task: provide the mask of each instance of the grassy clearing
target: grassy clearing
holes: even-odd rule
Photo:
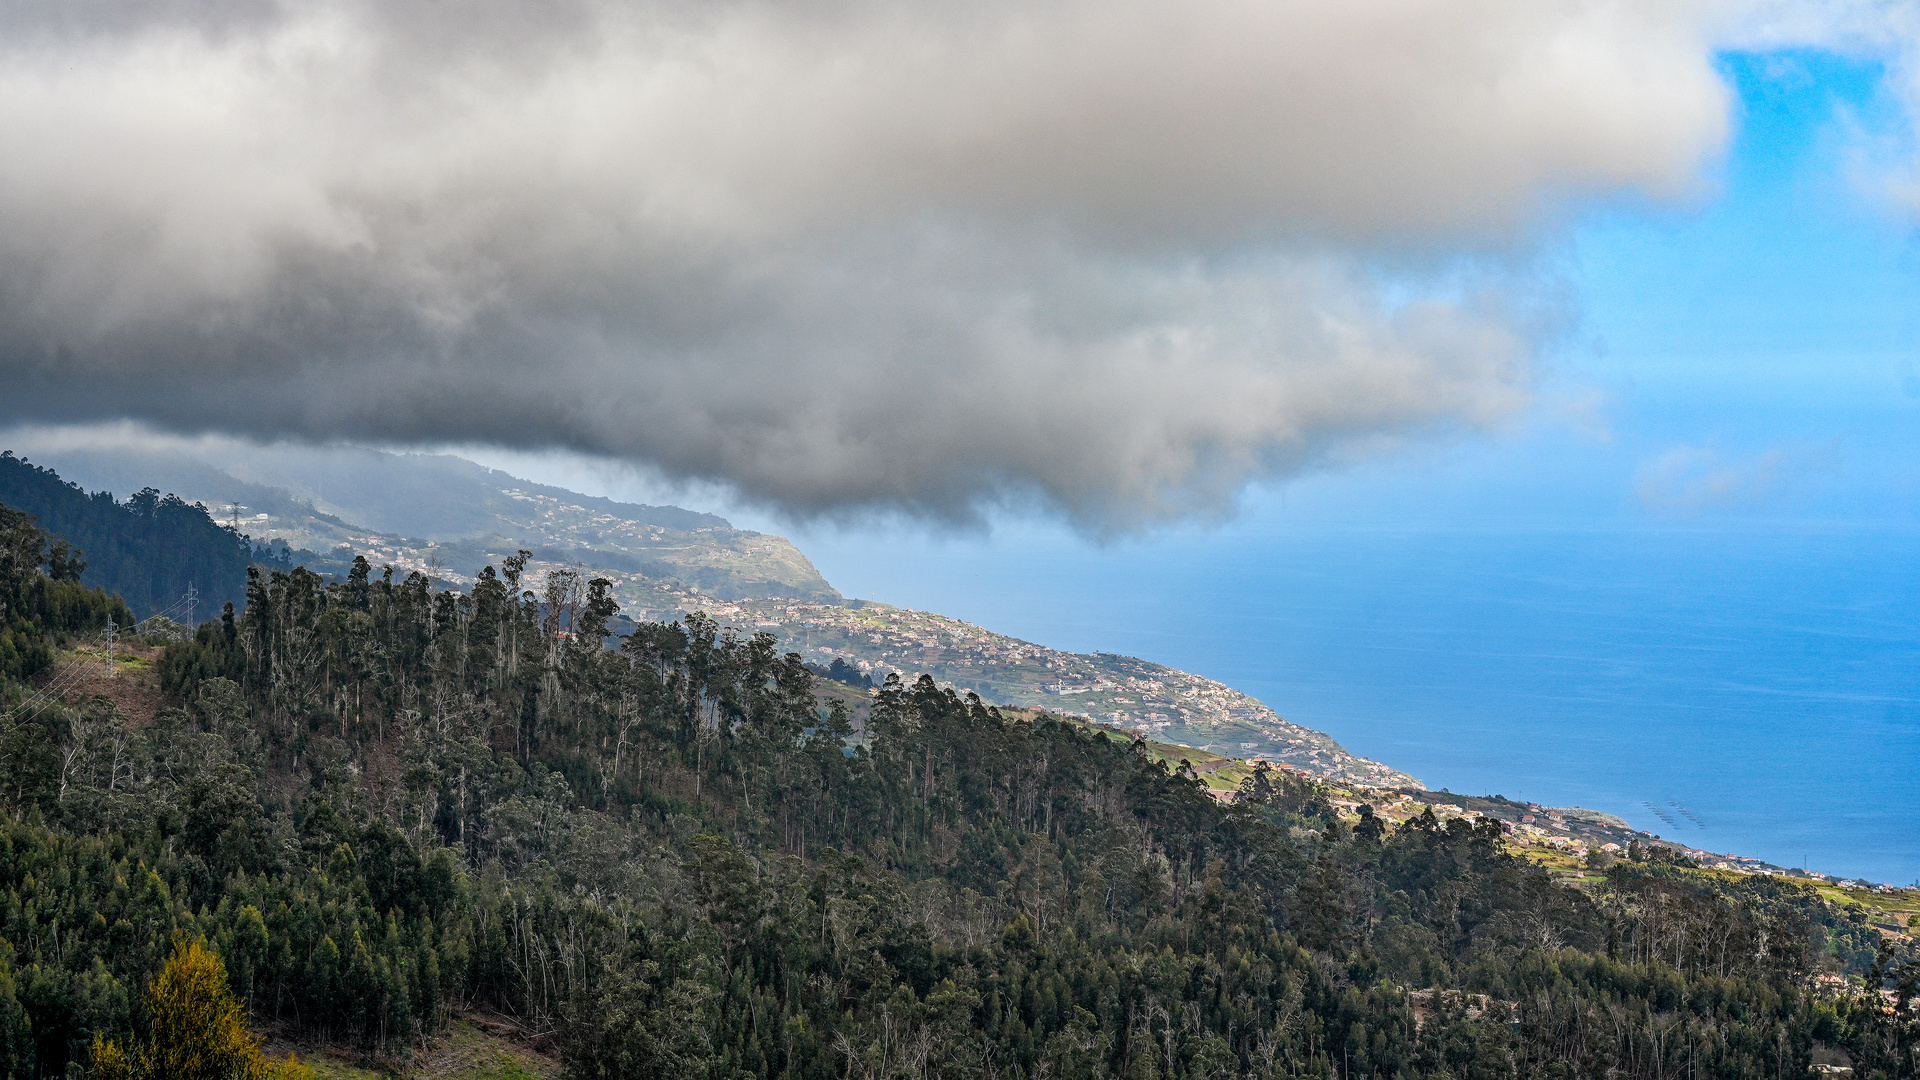
[[[302,1063],[308,1066],[319,1080],[380,1080],[390,1074],[370,1070],[349,1064],[323,1055],[310,1057],[302,1055],[300,1059]]]
[[[326,1048],[302,1047],[293,1048],[302,1062],[311,1068],[318,1080],[557,1080],[563,1074],[559,1064],[502,1035],[494,1034],[465,1019],[457,1019],[426,1050],[417,1052],[410,1065],[400,1069],[374,1067],[351,1056],[331,1053]],[[286,1054],[288,1047],[273,1046],[276,1056]]]
[[[436,1043],[431,1053],[411,1075],[429,1080],[556,1080],[562,1074],[558,1063],[504,1037],[490,1033],[465,1020],[456,1020]]]
[[[1183,760],[1201,770],[1199,774],[1209,787],[1215,790],[1235,790],[1241,781],[1252,774],[1252,767],[1243,762],[1226,756],[1192,747],[1148,740],[1146,746],[1151,759],[1166,764],[1170,769],[1178,767]],[[1132,742],[1133,735],[1107,727],[1080,723],[1115,741]]]

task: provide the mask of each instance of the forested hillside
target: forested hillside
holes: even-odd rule
[[[119,503],[109,492],[87,493],[52,472],[6,452],[0,452],[0,504],[34,516],[39,527],[74,549],[79,581],[119,595],[141,618],[174,607],[190,587],[197,591],[203,616],[228,600],[239,602],[245,597],[247,565],[256,557],[251,544],[239,534],[214,522],[205,509],[147,487]]]
[[[1708,891],[1672,867],[1626,862],[1595,891],[1567,889],[1506,852],[1497,824],[1342,817],[1315,783],[1261,770],[1228,805],[1134,746],[1055,719],[1018,720],[923,681],[880,687],[860,731],[797,657],[694,616],[602,645],[614,609],[606,582],[558,572],[530,582],[519,558],[482,570],[466,595],[433,592],[424,576],[376,576],[363,560],[335,585],[299,569],[252,577],[244,604],[165,652],[161,674],[175,706],[138,729],[92,703],[10,714],[0,798],[0,1072],[59,1077],[95,1034],[138,1037],[149,1021],[139,992],[183,933],[216,951],[256,1020],[294,1038],[351,1046],[397,1065],[456,1009],[496,1008],[548,1042],[574,1077],[1805,1077],[1814,1058],[1849,1054],[1860,1076],[1915,1074],[1914,965],[1890,953],[1851,990],[1813,981],[1839,964],[1801,907]],[[46,570],[13,562],[10,597]]]
[[[53,663],[55,650],[64,638],[133,625],[132,615],[125,602],[79,583],[80,566],[71,547],[52,539],[24,513],[0,504],[0,689],[39,674]],[[7,729],[15,728],[19,717],[7,716]],[[0,703],[12,705],[12,697],[0,697]]]

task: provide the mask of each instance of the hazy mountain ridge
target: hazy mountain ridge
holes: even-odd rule
[[[443,586],[466,587],[480,567],[528,549],[527,580],[537,584],[551,570],[570,569],[609,579],[626,616],[664,622],[701,609],[748,632],[768,631],[813,662],[848,656],[879,679],[895,669],[909,676],[923,673],[994,702],[1083,717],[1131,732],[1241,758],[1264,757],[1343,782],[1419,788],[1418,779],[1350,753],[1326,734],[1289,723],[1262,702],[1220,683],[1135,657],[1058,651],[935,614],[842,598],[797,547],[782,537],[735,529],[722,517],[671,507],[626,504],[530,482],[456,457],[345,449],[292,451],[271,448],[226,470],[187,455],[60,450],[43,455],[83,487],[130,490],[154,485],[207,504],[216,518],[246,533],[321,554],[319,569],[342,573],[357,553],[401,576],[417,570]]]
[[[56,449],[34,455],[86,489],[128,492],[151,485],[206,504],[217,519],[259,539],[281,539],[344,564],[356,553],[401,572],[420,571],[446,584],[464,585],[479,568],[524,548],[533,552],[532,572],[568,567],[606,576],[628,591],[644,589],[633,576],[685,584],[720,597],[783,596],[836,600],[840,596],[788,539],[734,528],[725,518],[676,507],[624,503],[530,482],[453,456],[388,453],[356,448],[303,449],[264,448],[258,454],[215,464],[178,452],[134,455],[112,451]]]

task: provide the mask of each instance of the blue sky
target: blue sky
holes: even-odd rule
[[[1885,98],[1880,64],[1798,51],[1778,56],[1728,56],[1722,66],[1741,93],[1740,131],[1716,197],[1697,213],[1600,214],[1577,229],[1568,261],[1581,307],[1583,338],[1564,360],[1569,377],[1589,379],[1618,395],[1610,411],[1622,439],[1649,450],[1665,439],[1738,457],[1780,448],[1803,458],[1805,472],[1740,508],[1750,513],[1903,519],[1913,513],[1912,435],[1920,410],[1916,346],[1920,339],[1920,255],[1913,231],[1864,173],[1862,144],[1877,138],[1909,142],[1901,115]]]

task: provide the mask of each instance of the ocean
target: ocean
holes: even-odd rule
[[[837,568],[877,598],[943,612],[1055,647],[1129,653],[1215,678],[1260,698],[1290,720],[1328,732],[1352,751],[1408,771],[1433,788],[1604,810],[1671,841],[1895,885],[1920,881],[1920,531],[1910,528],[1760,524],[1696,528],[1260,528],[1154,543],[1150,562],[1125,545],[1103,550],[1075,542],[944,546],[883,567]],[[839,583],[831,550],[822,567]]]

